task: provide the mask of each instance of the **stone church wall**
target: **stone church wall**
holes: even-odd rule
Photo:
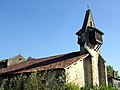
[[[80,60],[70,66],[66,68],[65,67],[66,79],[67,84],[68,83],[73,82],[81,87],[84,87],[85,86],[84,79],[85,79],[84,76],[84,71],[83,60]]]

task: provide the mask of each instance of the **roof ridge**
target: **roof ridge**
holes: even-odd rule
[[[39,58],[32,58],[28,60],[40,60],[50,58],[56,58],[54,57],[58,58],[58,57],[70,54],[76,53],[80,52],[81,55],[81,52],[79,51],[76,51],[72,52],[63,54],[53,55],[47,57]]]

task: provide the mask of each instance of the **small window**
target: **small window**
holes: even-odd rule
[[[20,57],[19,60],[22,60]]]
[[[90,20],[90,25],[92,28],[92,22]]]

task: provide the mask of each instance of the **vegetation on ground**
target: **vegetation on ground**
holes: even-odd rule
[[[3,81],[0,86],[0,90],[119,90],[115,87],[110,86],[112,85],[104,86],[100,86],[98,87],[97,85],[92,88],[92,89],[88,87],[86,87],[80,88],[79,85],[77,85],[71,82],[72,83],[65,83],[64,78],[64,76],[60,76],[58,77],[57,75],[57,79],[55,76],[48,74],[51,72],[37,73],[35,72],[28,75],[28,74],[15,75],[10,77],[6,77]]]

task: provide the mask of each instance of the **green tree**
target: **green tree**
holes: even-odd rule
[[[112,75],[114,70],[112,66],[108,65],[107,68],[107,74]]]
[[[119,71],[115,71],[113,67],[109,65],[107,67],[107,74],[112,75],[113,75],[113,71],[114,72],[116,77],[119,77],[118,72]]]

